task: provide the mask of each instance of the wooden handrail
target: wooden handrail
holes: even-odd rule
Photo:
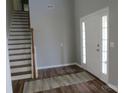
[[[36,78],[36,72],[35,59],[35,55],[34,42],[34,33],[33,28],[29,29],[31,30],[32,36],[32,78]]]
[[[30,7],[28,5],[29,11],[28,10],[29,14],[29,18],[28,16],[29,20],[29,28],[31,32],[32,38],[32,49],[31,47],[32,51],[32,78],[34,78],[34,79],[38,77],[36,75],[37,71],[36,73],[37,69],[36,71],[35,58],[35,49],[34,45],[35,47],[34,42],[34,31],[32,27],[31,29],[30,16]]]

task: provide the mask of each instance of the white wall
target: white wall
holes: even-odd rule
[[[113,85],[117,86],[118,85],[117,81],[118,83],[118,0],[75,0],[75,26],[76,42],[76,46],[77,44],[76,48],[77,54],[76,52],[77,58],[77,62],[81,63],[80,50],[81,49],[80,46],[80,18],[94,12],[98,10],[106,7],[109,6],[110,12],[109,16],[110,15],[109,21],[110,19],[109,28],[110,26],[109,31],[110,29],[109,36],[110,42],[114,42],[115,43],[115,47],[111,48],[109,48],[109,65],[110,63],[109,68],[109,83],[113,84]]]
[[[6,52],[7,50],[6,55],[6,93],[13,93],[12,90],[12,84],[11,77],[10,66],[8,56],[8,46],[7,48]]]
[[[71,63],[76,61],[75,48],[75,41],[74,22],[74,1],[72,0],[29,0],[30,10],[31,27],[34,28],[35,40],[36,49],[37,57],[37,61],[38,67],[42,67],[58,65]],[[52,8],[47,8],[49,7],[47,6],[51,7],[52,4]]]
[[[11,79],[10,66],[8,56],[8,46],[6,45],[6,90],[7,88],[6,93],[13,93],[12,90],[12,84]],[[6,0],[7,4],[7,9],[6,16],[7,14],[6,18],[7,22],[6,25],[7,23],[7,29],[6,30],[8,34],[10,22],[11,17],[11,13],[13,9],[13,7],[12,0]],[[7,45],[9,43],[6,42]]]

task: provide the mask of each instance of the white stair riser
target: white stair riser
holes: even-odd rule
[[[30,43],[32,41],[30,40],[11,40],[10,39],[9,44],[22,43]]]
[[[27,52],[25,53],[31,52],[31,49],[25,49],[23,50],[13,50],[9,51],[9,54],[14,54],[19,53],[23,53]]]
[[[31,36],[8,36],[9,39],[22,39],[27,38],[31,38]]]
[[[11,22],[11,24],[28,24],[30,22]]]
[[[10,37],[16,37],[17,36],[18,37],[23,36],[28,37],[24,35],[32,36],[30,35],[32,34],[28,31],[22,32],[16,31],[18,32],[10,32],[9,38]],[[13,35],[15,36],[12,36]]]
[[[27,17],[27,19],[29,15],[27,14],[14,14],[13,13],[12,18],[19,18],[17,17],[21,18],[20,17],[22,18],[25,17],[23,18]]]
[[[29,64],[31,63],[31,60],[28,60],[24,61],[14,62],[10,62],[10,66],[19,66]]]
[[[14,14],[19,13],[29,13],[26,11],[17,11],[15,10],[11,12]]]
[[[17,73],[22,72],[31,71],[31,67],[24,67],[22,68],[11,68],[11,73]]]
[[[10,30],[10,34],[13,34],[15,35],[18,34],[16,35],[21,34],[31,34],[31,32],[29,31],[25,31],[21,29],[20,30],[16,32],[17,31],[14,31],[15,29],[13,30],[11,30],[15,32],[11,32]],[[28,30],[30,29],[25,29]],[[24,32],[21,32],[22,31]]]
[[[11,27],[30,27],[27,25],[11,25]]]
[[[25,11],[13,11],[12,14],[16,14],[25,13],[29,13]]]
[[[31,57],[30,53],[29,55],[19,55],[9,56],[10,61],[11,60],[16,59],[20,59],[31,58]]]
[[[9,49],[14,48],[22,48],[27,47],[31,47],[31,44],[27,44],[23,45],[9,45]]]
[[[16,28],[12,29],[11,27],[10,31],[31,31],[27,28],[23,29],[19,28],[18,29]]]
[[[11,21],[22,21],[20,22],[24,21],[28,21],[27,22],[30,20],[26,19],[11,19]]]
[[[28,14],[28,12],[22,11],[13,11],[12,15],[13,14]]]
[[[28,16],[28,12],[27,14],[25,13],[20,14],[22,13],[17,14],[19,13],[15,13],[11,15],[14,16]]]
[[[28,20],[28,16],[12,16],[12,18],[27,18]]]
[[[26,30],[25,32],[18,32],[20,31],[15,32],[11,32],[9,33],[15,35],[24,34],[31,34],[31,32]],[[24,31],[24,30],[23,29],[23,31]]]
[[[18,80],[25,79],[32,78],[32,74],[25,74],[25,75],[13,76],[12,75],[12,80]]]

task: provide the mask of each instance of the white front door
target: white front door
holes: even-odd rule
[[[81,19],[81,46],[82,50],[81,48],[82,65],[84,68],[99,78],[105,82],[107,82],[108,74],[108,45],[107,47],[108,43],[108,26],[105,26],[108,21],[108,8],[106,8],[91,14],[82,18]]]

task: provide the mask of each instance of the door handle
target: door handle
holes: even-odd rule
[[[98,45],[97,43],[97,47],[100,47],[99,43]]]

